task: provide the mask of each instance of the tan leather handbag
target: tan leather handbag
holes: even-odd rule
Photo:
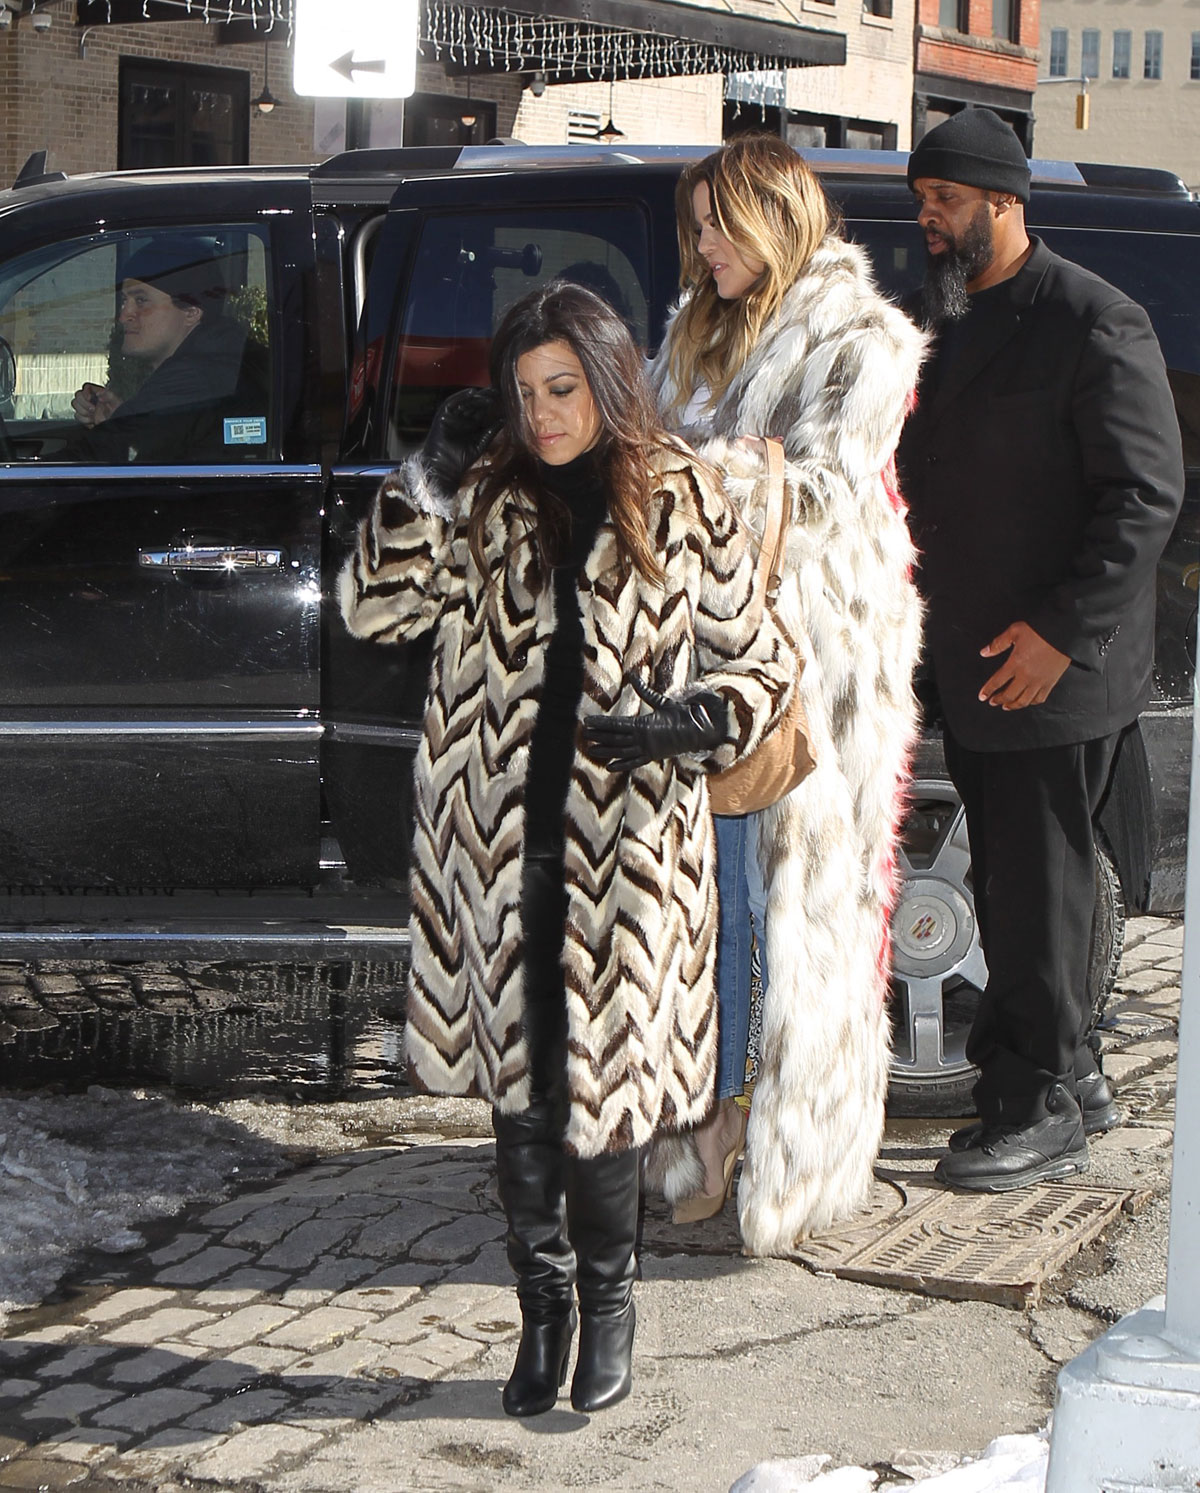
[[[714,814],[739,815],[758,811],[774,804],[791,792],[815,766],[800,696],[799,677],[804,661],[797,659],[797,683],[784,717],[752,753],[730,768],[709,776],[710,803]],[[767,499],[765,521],[756,579],[757,599],[760,616],[775,600],[781,583],[785,546],[784,452],[779,440],[767,439]]]

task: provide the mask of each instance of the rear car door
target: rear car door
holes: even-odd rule
[[[604,294],[627,320],[643,348],[658,340],[667,301],[677,286],[677,261],[672,200],[676,169],[642,171],[619,166],[600,169],[457,172],[402,184],[373,243],[366,299],[351,382],[351,458],[335,472],[330,534],[334,553],[344,555],[382,477],[420,444],[440,401],[461,387],[487,384],[491,336],[504,310],[524,293],[561,274]],[[353,880],[403,884],[408,862],[411,760],[418,738],[428,673],[429,640],[387,648],[352,640],[332,617],[324,649],[325,781],[331,816]]]
[[[318,678],[322,477],[305,411],[314,387],[311,196],[307,180],[218,180],[64,183],[27,203],[11,192],[1,204],[0,346],[0,635],[5,639],[0,694],[0,880],[19,890],[246,888],[312,884],[317,870],[320,820]],[[121,286],[181,242],[211,258],[190,362],[154,367],[122,307]],[[91,427],[76,413],[88,398],[114,410]]]

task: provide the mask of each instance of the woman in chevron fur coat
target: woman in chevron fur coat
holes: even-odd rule
[[[341,611],[352,634],[387,644],[435,630],[428,702],[416,763],[407,1054],[417,1084],[436,1093],[482,1096],[492,1102],[498,1176],[523,1319],[522,1343],[502,1400],[508,1414],[533,1415],[551,1408],[564,1380],[578,1297],[582,1328],[571,1403],[591,1412],[619,1400],[630,1388],[640,1149],[657,1129],[694,1125],[711,1106],[715,1052],[716,859],[705,775],[749,753],[787,709],[795,672],[794,649],[755,595],[753,541],[713,478],[659,423],[637,352],[622,320],[593,292],[553,281],[514,306],[493,338],[491,391],[467,390],[443,404],[422,450],[384,484],[341,578]]]
[[[676,198],[684,293],[651,374],[664,415],[723,476],[727,492],[761,533],[762,459],[755,436],[782,439],[792,508],[780,617],[807,648],[801,687],[817,767],[784,801],[747,821],[718,820],[722,917],[718,976],[722,1032],[718,1106],[690,1143],[656,1146],[649,1173],[685,1219],[708,1216],[728,1198],[738,1146],[747,1143],[737,1203],[744,1246],[753,1255],[786,1254],[800,1239],[851,1215],[867,1201],[882,1128],[889,1063],[888,930],[897,877],[894,849],[916,716],[910,681],[919,648],[920,608],[910,576],[913,554],[894,478],[893,455],[923,355],[923,336],[876,288],[865,252],[837,234],[818,181],[778,137],[744,135],[684,172]],[[760,878],[765,891],[762,1041],[748,1132],[730,1095],[742,1093],[749,1002],[748,935],[750,899]],[[745,845],[750,885],[738,859]]]

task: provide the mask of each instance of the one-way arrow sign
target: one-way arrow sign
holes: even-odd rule
[[[329,64],[331,68],[352,83],[354,72],[362,72],[387,73],[387,59],[379,59],[363,61],[356,60],[353,49]]]
[[[410,96],[415,89],[415,67],[419,36],[418,0],[295,0],[293,87],[298,95],[321,97],[401,98]]]

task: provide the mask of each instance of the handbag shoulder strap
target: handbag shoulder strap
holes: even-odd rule
[[[769,437],[765,442],[767,457],[767,498],[763,534],[759,553],[757,579],[759,593],[764,602],[774,599],[781,583],[783,566],[785,517],[784,450],[781,441]]]

